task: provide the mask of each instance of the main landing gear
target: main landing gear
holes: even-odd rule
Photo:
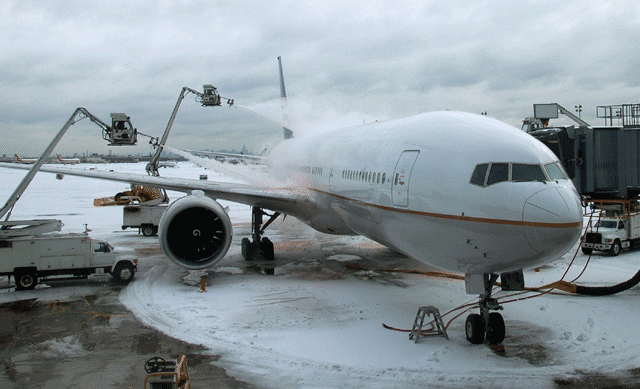
[[[252,210],[252,222],[251,226],[252,232],[252,240],[248,238],[243,238],[241,242],[241,247],[242,255],[246,261],[259,260],[263,260],[274,261],[274,246],[272,241],[268,238],[262,236],[266,228],[282,214],[275,212],[270,215],[264,212],[262,208],[253,205]],[[263,225],[263,216],[270,216],[269,220]]]
[[[471,314],[466,318],[465,329],[467,340],[474,344],[479,344],[484,342],[485,338],[490,343],[494,344],[501,343],[505,337],[505,324],[502,315],[497,312],[490,312],[504,309],[499,304],[497,300],[491,297],[493,287],[497,281],[498,275],[492,274],[484,274],[484,293],[480,294],[479,300],[480,314]]]

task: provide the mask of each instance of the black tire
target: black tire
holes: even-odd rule
[[[621,245],[620,241],[616,239],[612,245],[611,250],[610,248],[609,252],[611,256],[618,256],[621,250]]]
[[[247,261],[251,261],[254,257],[255,249],[253,242],[248,238],[243,238],[241,242],[241,250],[243,258]]]
[[[274,245],[272,241],[271,242],[269,238],[263,237],[261,241],[262,254],[263,254],[265,260],[270,261],[274,261],[275,259],[274,249]]]
[[[134,278],[135,274],[135,269],[134,265],[129,262],[121,262],[116,265],[112,275],[117,282],[124,283],[129,283]]]
[[[141,231],[143,235],[149,237],[154,235],[155,229],[153,225],[145,225],[141,227]]]
[[[593,251],[593,249],[589,248],[583,248],[585,247],[581,248],[581,249],[583,253],[583,254],[587,255],[591,255]]]
[[[36,286],[38,282],[37,276],[35,272],[24,272],[15,274],[16,290],[33,290]]]
[[[479,314],[470,314],[467,318],[465,324],[465,331],[467,340],[473,344],[479,344],[483,343],[485,336],[485,327],[484,322]]]
[[[497,312],[493,312],[489,314],[488,331],[486,335],[486,339],[492,344],[499,344],[504,340],[505,336],[505,325],[504,320],[501,314]]]

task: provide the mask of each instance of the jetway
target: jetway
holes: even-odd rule
[[[593,199],[629,199],[638,197],[640,193],[640,103],[616,106],[598,106],[597,113],[599,118],[604,118],[606,126],[591,126],[587,125],[534,128],[528,133],[543,142],[557,155],[581,195]],[[622,125],[611,125],[616,119]],[[543,114],[549,116],[550,110],[546,109]]]

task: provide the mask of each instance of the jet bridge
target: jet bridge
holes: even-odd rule
[[[605,126],[591,126],[580,119],[578,125],[551,127],[531,125],[527,132],[547,145],[558,157],[581,195],[593,199],[636,199],[640,193],[640,104],[597,106],[597,117],[605,120]],[[543,123],[548,119],[557,117],[557,112],[561,112],[558,104],[545,104],[543,105],[534,105],[535,117]],[[555,112],[555,116],[551,116]]]

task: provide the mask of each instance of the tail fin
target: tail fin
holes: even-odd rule
[[[283,123],[287,123],[286,113],[285,112],[285,108],[287,103],[287,99],[284,81],[282,66],[281,58],[282,57],[278,56],[279,70],[280,81],[281,101],[281,105],[283,113]],[[293,131],[283,126],[283,133],[284,139],[288,139],[293,138]]]

